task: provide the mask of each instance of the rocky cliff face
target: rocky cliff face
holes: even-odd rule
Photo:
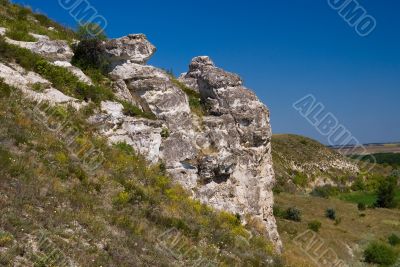
[[[143,110],[152,112],[156,117],[156,121],[124,117],[121,104],[105,103],[101,106],[105,114],[93,116],[93,120],[102,125],[100,131],[113,142],[125,141],[147,157],[152,162],[163,161],[170,175],[192,193],[194,197],[219,209],[242,215],[251,215],[259,219],[265,226],[271,240],[280,248],[281,244],[273,215],[273,198],[272,189],[274,182],[271,153],[271,132],[268,109],[260,102],[253,92],[243,86],[240,77],[216,67],[209,57],[195,57],[190,64],[188,72],[179,78],[180,82],[196,91],[200,94],[202,105],[208,109],[204,116],[199,116],[191,112],[188,97],[176,81],[164,71],[144,64],[156,49],[142,35],[131,35],[108,42],[105,47],[112,48],[116,64],[110,74],[115,83],[115,89],[118,95],[138,106]]]
[[[107,137],[111,143],[125,142],[147,158],[151,163],[163,162],[169,174],[196,198],[218,209],[241,215],[243,220],[256,219],[264,225],[269,238],[280,251],[282,247],[273,213],[273,197],[272,190],[275,180],[272,166],[271,147],[271,131],[268,110],[249,89],[245,88],[240,77],[216,67],[209,57],[195,57],[190,64],[189,71],[177,80],[162,70],[145,64],[156,50],[142,33],[108,41],[104,43],[105,50],[112,63],[112,69],[109,73],[117,98],[130,102],[145,112],[154,114],[155,120],[124,115],[123,105],[117,102],[109,101],[102,102],[100,110],[88,120],[97,126],[98,133]],[[90,79],[69,63],[72,52],[66,48],[61,49],[64,44],[60,42],[42,38],[34,43],[8,41],[44,56],[55,65],[67,68],[84,82],[91,83]],[[66,96],[55,89],[47,89],[41,93],[34,92],[22,84],[31,84],[28,76],[16,66],[7,66],[3,64],[0,67],[0,77],[23,90],[26,95],[37,100],[45,100],[51,103],[73,103],[78,107],[86,104],[72,98],[65,100]],[[199,115],[191,110],[190,100],[185,90],[188,86],[200,98],[204,114]],[[52,98],[49,90],[57,91],[59,95]],[[15,84],[11,78],[16,75],[21,76]]]

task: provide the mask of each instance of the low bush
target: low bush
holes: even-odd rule
[[[300,210],[294,207],[290,207],[292,208],[288,208],[285,213],[285,219],[297,222],[300,222],[301,220],[301,214]]]
[[[395,191],[397,187],[397,179],[394,177],[389,177],[387,178],[382,180],[379,185],[377,192],[378,198],[375,204],[376,207],[383,208],[392,208],[396,207],[397,204],[395,200]]]
[[[327,218],[331,219],[332,220],[336,220],[336,213],[335,209],[330,208],[328,209],[327,209],[325,214]]]
[[[392,235],[388,237],[388,241],[390,245],[395,246],[400,245],[400,237],[398,235],[394,234],[392,234]]]
[[[314,188],[314,189],[311,193],[311,195],[318,197],[327,198],[338,195],[340,192],[340,190],[336,187],[334,187],[330,185],[324,185],[326,186],[318,187]]]
[[[139,116],[140,117],[146,118],[151,120],[155,120],[156,118],[156,117],[153,113],[149,112],[145,112],[143,111],[139,108],[135,106],[131,103],[126,101],[120,101],[120,102],[123,106],[123,114],[127,116],[135,117]]]
[[[320,221],[315,220],[308,223],[308,229],[309,229],[315,232],[319,232],[319,228],[320,229],[322,225]]]
[[[105,75],[109,69],[110,65],[110,61],[105,54],[105,50],[104,46],[100,40],[96,39],[86,39],[88,40],[83,40],[73,47],[74,55],[72,59],[71,63],[85,71],[87,70],[94,69],[98,70]]]
[[[383,244],[377,242],[373,242],[365,249],[364,254],[364,258],[367,263],[377,264],[385,266],[389,266],[394,264],[397,261],[398,255],[392,248],[384,244]]]

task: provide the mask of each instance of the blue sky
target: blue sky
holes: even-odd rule
[[[176,74],[186,71],[191,58],[200,55],[209,55],[218,66],[241,75],[245,81],[245,85],[255,91],[262,101],[270,108],[273,133],[293,133],[305,135],[327,143],[325,138],[291,106],[295,101],[308,94],[312,94],[325,105],[326,111],[334,114],[361,143],[372,142],[400,141],[400,2],[396,0],[362,0],[358,1],[377,22],[377,28],[367,37],[361,37],[328,4],[327,0],[282,0],[242,1],[231,0],[175,1],[164,1],[88,0],[108,22],[107,33],[110,37],[117,37],[132,33],[145,33],[158,50],[149,64],[165,68],[172,68]],[[49,1],[37,0],[16,0],[48,15],[60,23],[75,27],[77,22],[58,4],[58,0]]]

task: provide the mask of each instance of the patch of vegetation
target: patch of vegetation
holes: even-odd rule
[[[31,34],[30,36],[28,29],[25,24],[21,23],[16,23],[12,25],[12,27],[7,29],[6,34],[7,37],[13,40],[20,41],[31,42],[35,42],[36,40]]]
[[[74,55],[72,59],[71,63],[81,69],[85,72],[94,73],[96,70],[104,76],[108,71],[111,63],[105,52],[105,48],[102,42],[108,38],[106,36],[98,24],[89,23],[79,27],[77,34],[81,41],[77,44],[73,46]],[[93,32],[98,33],[97,35],[93,35]]]
[[[312,196],[327,198],[336,196],[340,193],[340,189],[338,187],[330,185],[323,185],[325,186],[315,187],[311,193]]]
[[[307,175],[303,174],[305,173],[296,172],[294,178],[293,176],[293,180],[292,178],[294,184],[301,187],[305,187],[307,185],[308,179]]]
[[[12,244],[13,240],[13,236],[11,234],[0,231],[0,247],[5,247]]]
[[[335,209],[332,208],[328,208],[325,213],[326,217],[332,220],[336,220],[337,219],[336,217],[336,213]]]
[[[388,177],[388,178],[381,181],[381,183],[378,188],[377,193],[377,199],[375,203],[376,208],[377,207],[384,208],[393,208],[397,206],[397,201],[396,203],[395,196],[396,192],[395,192],[397,185],[397,179],[394,177]]]
[[[393,234],[388,237],[388,241],[391,246],[396,246],[400,245],[400,237],[398,235],[394,234]]]
[[[273,208],[273,213],[275,217],[293,221],[298,222],[302,221],[301,220],[301,212],[298,208],[294,207],[290,207],[285,210],[281,209],[279,206],[275,205]]]
[[[139,108],[135,106],[131,103],[126,101],[119,101],[123,106],[124,107],[123,112],[124,115],[134,117],[141,117],[153,120],[157,119],[155,115],[153,113],[149,112],[145,112],[143,111]]]
[[[300,222],[301,220],[301,211],[298,209],[294,207],[290,207],[292,208],[288,208],[285,213],[285,219],[297,222]]]
[[[364,257],[366,262],[374,264],[378,264],[382,266],[389,266],[395,264],[398,258],[398,255],[394,249],[384,244],[377,242],[373,242],[365,249],[364,253]]]
[[[380,164],[384,164],[392,166],[394,168],[400,168],[400,154],[398,153],[379,153],[375,154],[362,156],[358,155],[352,155],[351,158],[374,163],[376,159],[376,163]]]
[[[169,129],[167,128],[163,128],[161,132],[161,137],[164,138],[168,138],[170,135]]]
[[[315,232],[319,232],[320,229],[322,225],[323,224],[319,221],[315,220],[308,223],[308,229],[309,229]]]
[[[2,1],[5,2],[0,4],[1,17],[0,22],[0,26],[9,29],[7,36],[12,39],[22,41],[36,41],[33,37],[28,34],[29,32],[48,36],[51,40],[65,40],[70,42],[77,37],[74,31],[52,21],[42,14],[33,12],[30,8],[21,6],[16,4],[12,4],[5,0]]]
[[[204,116],[207,112],[205,107],[202,102],[200,94],[194,90],[188,87],[172,76],[170,76],[173,83],[184,92],[185,92],[189,99],[189,105],[191,109],[192,112],[200,117]]]
[[[111,89],[100,85],[88,85],[82,82],[72,73],[68,70],[62,67],[52,65],[39,55],[35,54],[28,50],[17,46],[6,43],[3,39],[0,38],[0,58],[6,61],[14,61],[28,71],[33,71],[41,75],[52,83],[54,87],[67,95],[78,98],[78,99],[88,101],[90,100],[96,103],[106,100],[114,100],[114,95]]]

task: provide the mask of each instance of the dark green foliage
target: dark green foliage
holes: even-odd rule
[[[335,209],[330,208],[328,209],[327,209],[325,214],[327,218],[331,219],[332,220],[336,220],[336,213]]]
[[[388,241],[390,245],[395,246],[396,246],[400,245],[400,237],[398,235],[394,234],[392,234],[392,235],[388,237]]]
[[[382,180],[378,188],[377,192],[378,198],[375,204],[376,207],[385,208],[392,208],[396,207],[395,194],[396,194],[397,180],[395,177],[389,177],[386,179]]]
[[[103,75],[109,70],[110,62],[108,58],[105,53],[105,49],[103,45],[101,40],[95,39],[84,39],[73,47],[74,55],[71,62],[74,65],[84,70],[84,71],[92,69],[99,70]]]
[[[325,198],[336,196],[340,193],[340,189],[337,187],[336,187],[329,185],[324,185],[326,186],[316,187],[315,187],[311,193],[312,196],[320,197]]]
[[[163,128],[161,132],[161,137],[164,138],[168,138],[170,135],[169,129],[167,128]]]
[[[314,220],[316,221],[311,221],[308,225],[308,229],[309,229],[315,232],[319,232],[319,228],[320,229],[322,225],[320,221]]]
[[[376,159],[376,163],[381,164],[387,164],[395,168],[400,167],[400,154],[398,153],[376,153],[378,154],[367,155],[363,156],[357,155],[352,156],[352,158],[373,163]]]
[[[366,189],[366,186],[363,178],[361,177],[357,177],[353,184],[352,183],[351,189],[354,191],[362,191]]]
[[[359,211],[365,211],[366,210],[366,206],[365,203],[358,203],[357,206]]]
[[[364,252],[364,257],[366,262],[376,264],[378,264],[382,266],[389,266],[394,264],[397,260],[398,256],[396,252],[390,247],[384,244],[382,244],[377,242],[373,242],[368,246]]]
[[[12,92],[12,88],[8,85],[4,83],[2,79],[0,77],[0,97],[8,97],[10,96]]]
[[[297,222],[300,222],[301,220],[301,214],[300,210],[294,207],[290,207],[292,208],[288,208],[285,213],[285,219]]]

